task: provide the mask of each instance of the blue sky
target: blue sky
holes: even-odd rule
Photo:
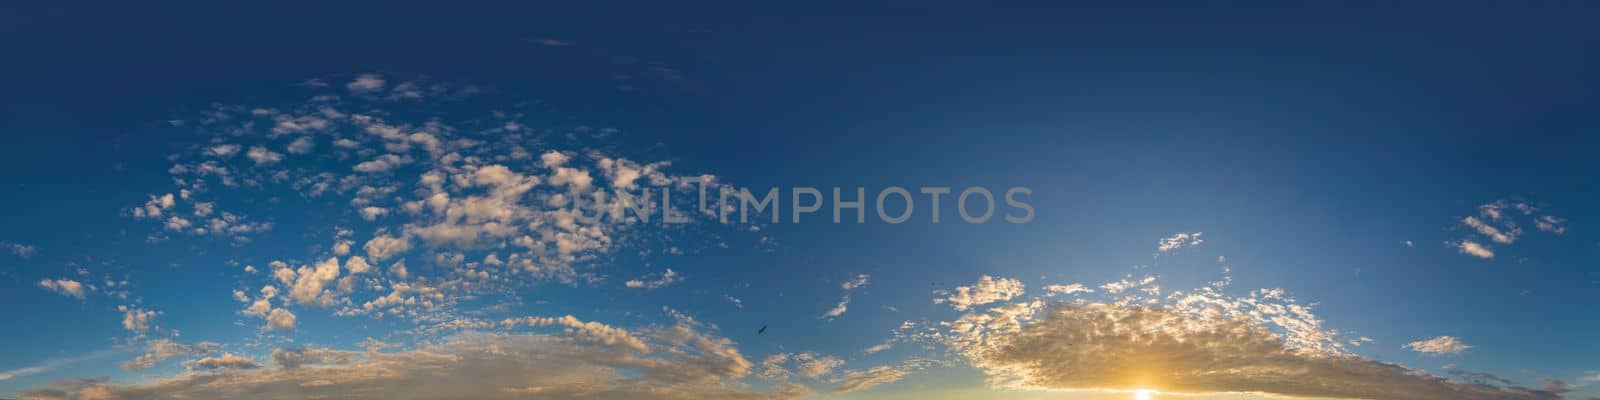
[[[354,398],[1226,398],[1587,399],[1600,394],[1597,298],[1596,174],[1592,8],[1577,3],[1536,8],[1452,3],[1378,7],[1128,3],[984,8],[958,4],[882,3],[849,7],[625,4],[495,6],[335,5],[235,8],[213,4],[12,6],[0,15],[6,49],[0,180],[11,194],[0,198],[0,321],[0,393],[2,398],[302,398],[319,395]],[[1031,222],[992,221],[964,224],[947,195],[937,225],[920,193],[909,223],[884,224],[868,199],[866,224],[828,222],[831,202],[799,224],[788,220],[792,187],[863,189],[871,197],[888,187],[1030,188]],[[720,188],[780,189],[782,223],[721,224],[701,214],[685,224],[568,219],[571,199],[667,188],[687,211],[700,181]]]

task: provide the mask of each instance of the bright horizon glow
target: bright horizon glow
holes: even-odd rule
[[[1134,400],[1151,400],[1155,398],[1154,395],[1157,391],[1150,389],[1139,389],[1134,391]]]

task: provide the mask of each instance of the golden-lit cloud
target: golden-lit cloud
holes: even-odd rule
[[[1295,397],[1436,400],[1514,399],[1558,399],[1561,391],[1454,381],[1397,365],[1373,360],[1346,352],[1337,332],[1326,329],[1308,307],[1298,304],[1278,290],[1258,290],[1243,298],[1228,297],[1209,287],[1190,293],[1130,296],[1099,302],[1081,300],[1058,302],[1035,300],[1001,304],[944,322],[937,338],[988,375],[990,384],[998,388],[1032,390],[1120,390],[1155,389],[1163,392],[1194,393],[1248,392]]]

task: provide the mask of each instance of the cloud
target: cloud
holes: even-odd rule
[[[1565,234],[1567,220],[1558,217],[1540,214],[1540,209],[1525,202],[1517,201],[1498,200],[1478,206],[1478,215],[1467,216],[1460,219],[1461,226],[1471,229],[1471,234],[1452,242],[1446,242],[1451,246],[1457,248],[1460,253],[1486,259],[1493,258],[1496,253],[1487,245],[1475,239],[1486,239],[1490,242],[1508,246],[1518,241],[1524,235],[1524,230],[1519,226],[1519,222],[1525,224],[1531,222],[1541,231],[1558,235]]]
[[[47,360],[33,365],[6,371],[0,371],[0,382],[2,382],[21,377],[34,375],[49,372],[61,367],[72,364],[101,358],[121,352],[120,350],[112,349],[107,350],[102,350],[79,356],[56,358]]]
[[[898,381],[908,375],[908,372],[894,366],[877,366],[863,371],[849,371],[836,380],[837,384],[830,392],[837,393],[845,393],[868,389],[873,387]]]
[[[863,288],[870,283],[870,276],[867,274],[860,274],[854,278],[841,284],[841,289],[845,292],[840,301],[832,308],[826,311],[820,318],[831,319],[841,316],[848,310],[848,305],[851,300],[851,292],[859,288]]]
[[[1158,252],[1164,253],[1201,245],[1205,242],[1201,237],[1204,232],[1198,232],[1188,233],[1180,232],[1168,237],[1163,238],[1158,241]]]
[[[0,247],[8,251],[19,258],[27,259],[36,253],[36,249],[34,246],[8,242],[0,242]]]
[[[936,298],[932,301],[937,304],[949,303],[956,311],[965,311],[975,306],[1010,300],[1023,294],[1024,287],[1021,281],[1009,278],[1001,278],[997,279],[984,274],[973,286],[959,286],[953,292],[941,290],[935,293],[947,297]]]
[[[1066,284],[1068,285],[1054,284],[1048,285],[1044,287],[1045,290],[1052,293],[1070,295],[1082,293],[1092,293],[1095,291],[1080,283]]]
[[[1566,229],[1564,225],[1566,221],[1565,219],[1547,215],[1539,217],[1536,221],[1536,227],[1542,231],[1553,233],[1557,235],[1564,234]]]
[[[214,357],[207,357],[196,360],[187,364],[191,369],[200,370],[209,370],[230,369],[235,370],[260,368],[260,365],[249,358],[230,353],[225,353],[220,356]]]
[[[1544,390],[1458,382],[1347,353],[1337,333],[1322,327],[1320,319],[1278,289],[1262,289],[1242,298],[1229,297],[1210,286],[1193,291],[1161,297],[1138,292],[1104,302],[1078,301],[1052,303],[1036,300],[999,304],[940,324],[944,330],[932,340],[943,343],[987,375],[991,387],[1026,390],[1123,390],[1155,388],[1164,392],[1200,394],[1250,392],[1293,397],[1410,399],[1415,400],[1559,399],[1559,394]]]
[[[361,74],[350,82],[346,84],[346,88],[352,92],[359,93],[373,92],[383,89],[387,82],[381,76],[374,74]]]
[[[77,281],[63,278],[64,279],[44,279],[39,281],[37,285],[45,289],[59,294],[73,297],[84,301],[87,289],[86,286]]]
[[[1444,355],[1457,354],[1473,347],[1464,343],[1457,338],[1450,336],[1440,336],[1434,338],[1405,344],[1403,347],[1421,353],[1432,355]]]
[[[529,42],[543,46],[560,47],[570,47],[576,44],[572,42],[548,38],[528,38]]]
[[[1474,256],[1479,258],[1488,259],[1493,258],[1495,254],[1489,247],[1470,240],[1463,240],[1452,245],[1457,248],[1460,253]]]
[[[664,273],[647,275],[638,279],[630,280],[625,282],[625,286],[629,288],[641,288],[651,290],[660,288],[683,282],[685,278],[669,268]],[[737,299],[733,299],[737,305]]]
[[[207,355],[212,353],[217,345],[213,343],[205,342],[194,345],[185,345],[172,340],[163,338],[146,342],[146,352],[120,365],[125,370],[134,371],[148,369],[167,359],[190,356]]]
[[[1479,233],[1498,243],[1509,244],[1514,243],[1521,231],[1512,227],[1511,230],[1503,231],[1482,221],[1473,216],[1469,216],[1462,219],[1463,224],[1474,229]]]
[[[272,309],[266,318],[267,322],[267,330],[291,330],[295,329],[297,322],[297,318],[295,314],[287,310],[279,308],[280,309]]]
[[[118,306],[119,309],[124,315],[122,322],[123,327],[127,330],[141,335],[155,328],[154,319],[160,314],[158,311],[148,310],[130,306]]]
[[[278,163],[283,159],[283,155],[279,153],[273,152],[263,147],[258,146],[252,146],[249,150],[246,155],[251,160],[257,165],[268,165]]]
[[[740,354],[732,342],[693,318],[668,310],[676,322],[629,331],[568,316],[552,318],[526,317],[499,323],[465,322],[486,329],[462,332],[434,343],[401,352],[347,351],[318,348],[279,348],[269,357],[275,367],[264,367],[249,358],[226,353],[189,362],[190,371],[166,378],[130,384],[115,384],[102,380],[70,380],[25,392],[23,398],[122,400],[189,398],[269,399],[342,397],[357,394],[364,398],[405,399],[467,398],[482,399],[562,398],[717,399],[793,398],[805,390],[782,385],[769,392],[754,392],[737,381],[752,373],[752,364]],[[497,329],[562,327],[558,333],[509,332]],[[226,368],[225,374],[211,371]]]

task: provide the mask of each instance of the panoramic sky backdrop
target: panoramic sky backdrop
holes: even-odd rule
[[[988,8],[959,3],[776,4],[306,4],[0,5],[0,135],[0,399],[577,398],[1145,399],[1160,398],[1590,399],[1600,396],[1600,137],[1597,9],[1581,2],[1468,4],[1121,2]],[[717,191],[778,189],[777,209],[717,220]],[[996,205],[985,223],[964,221],[957,198],[967,188],[986,188],[995,199],[968,198],[969,213]],[[794,190],[817,187],[821,208],[794,221]],[[912,201],[889,194],[884,213],[911,217],[895,225],[880,215],[877,199],[888,187],[905,187]],[[835,200],[865,203],[833,222]],[[927,188],[951,190],[934,204]]]

